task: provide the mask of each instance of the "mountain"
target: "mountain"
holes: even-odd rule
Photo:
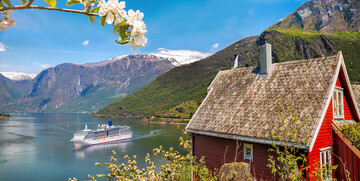
[[[20,95],[18,95],[15,97],[13,97],[14,100],[18,99],[23,96],[27,94],[31,89],[32,82],[38,74],[31,74],[20,72],[0,72],[0,74],[11,80],[8,81],[12,83],[10,84],[13,84],[13,89],[20,93]],[[11,103],[14,101],[11,101],[7,103]],[[1,103],[0,105],[2,105]]]
[[[155,79],[159,75],[175,67],[168,59],[152,55],[142,54],[135,54],[126,56],[116,57],[105,61],[94,63],[88,63],[81,65],[70,63],[61,64],[45,70],[38,74],[32,82],[32,87],[25,96],[12,105],[1,106],[2,109],[16,111],[43,112],[90,112],[95,111],[112,102],[131,93]]]
[[[0,73],[0,105],[5,105],[15,101],[17,99],[21,97],[21,93],[16,87],[16,86],[12,80],[4,76]]]
[[[17,81],[30,80],[34,79],[37,75],[38,74],[31,74],[20,72],[0,72],[0,74],[1,74],[6,77],[12,80]]]
[[[302,5],[292,13],[285,18],[281,20],[277,23],[271,26],[269,29],[294,29],[307,31],[311,30],[316,31],[323,33],[348,32],[360,30],[360,4],[359,0],[313,0],[306,2]]]
[[[232,67],[235,57],[239,54],[239,66],[258,66],[259,56],[259,45],[265,41],[272,44],[273,62],[280,62],[303,59],[315,58],[324,56],[335,55],[340,49],[343,53],[349,75],[352,82],[360,82],[360,42],[359,24],[357,23],[359,6],[359,1],[342,1],[341,8],[350,7],[349,12],[353,12],[353,14],[346,13],[348,9],[339,12],[346,14],[346,19],[350,24],[344,32],[336,32],[328,26],[336,26],[330,23],[326,23],[320,18],[328,16],[327,11],[319,11],[332,7],[337,14],[340,7],[338,1],[329,0],[325,1],[314,0],[306,2],[293,13],[283,20],[281,25],[289,24],[289,26],[282,26],[275,24],[259,36],[245,38],[212,55],[200,61],[187,65],[177,67],[168,72],[161,75],[155,80],[132,94],[113,103],[100,110],[97,114],[99,116],[113,116],[138,117],[154,115],[157,112],[164,112],[187,102],[197,100],[205,97],[207,93],[207,88],[219,70],[228,69]],[[291,18],[296,16],[297,10],[307,9],[311,10],[310,15],[315,15],[314,10],[318,9],[316,16],[311,16],[313,22],[324,22],[317,25],[318,29],[311,31],[303,31],[307,21],[311,21],[306,18],[298,18],[296,21]],[[344,17],[339,15],[335,17],[331,16],[331,21],[339,22],[343,22]],[[302,26],[296,26],[297,22]],[[353,30],[357,32],[347,32]],[[292,27],[301,27],[296,29]],[[326,32],[335,32],[329,34]]]

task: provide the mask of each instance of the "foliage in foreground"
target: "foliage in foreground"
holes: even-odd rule
[[[341,132],[350,140],[351,140],[356,147],[360,149],[360,124],[358,123],[356,124],[349,124],[345,125],[341,128]]]
[[[163,165],[157,166],[155,164],[152,160],[148,152],[145,159],[149,166],[141,169],[137,167],[137,156],[133,156],[132,160],[128,155],[123,156],[127,161],[127,163],[116,164],[118,158],[115,158],[116,152],[112,151],[113,156],[110,157],[110,162],[105,163],[103,164],[99,163],[95,163],[95,165],[104,167],[108,169],[109,173],[103,174],[97,174],[96,176],[88,174],[90,179],[95,180],[97,178],[105,178],[108,180],[139,180],[143,181],[154,180],[158,181],[165,180],[192,180],[192,173],[199,180],[218,180],[217,172],[213,172],[206,168],[204,158],[198,159],[191,155],[191,140],[185,140],[180,136],[179,141],[181,147],[187,150],[187,154],[183,155],[172,147],[166,150],[161,146],[157,148],[153,149],[153,155],[158,157],[162,157],[166,159],[169,163]],[[76,178],[68,180],[76,180]]]

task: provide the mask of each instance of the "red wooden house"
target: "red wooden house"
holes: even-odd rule
[[[334,177],[340,180],[345,180],[344,166],[350,171],[352,180],[360,180],[360,151],[336,130],[343,124],[359,122],[359,112],[341,52],[334,56],[272,64],[271,45],[266,43],[260,47],[261,58],[260,67],[239,68],[230,70],[220,71],[214,79],[208,89],[208,94],[187,126],[186,131],[192,134],[193,142],[193,155],[200,157],[204,156],[207,167],[211,169],[220,168],[224,163],[238,161],[250,162],[253,174],[257,179],[273,180],[274,176],[267,166],[269,155],[274,153],[268,151],[273,142],[281,146],[281,142],[272,139],[271,133],[282,134],[274,132],[282,126],[282,121],[278,107],[287,103],[294,110],[290,113],[301,121],[307,119],[308,123],[300,132],[299,140],[306,143],[299,148],[307,151],[307,164],[311,167],[306,174],[309,181],[309,175],[317,166],[321,168],[326,165],[338,165],[338,169],[327,177]],[[286,144],[290,140],[284,140]]]

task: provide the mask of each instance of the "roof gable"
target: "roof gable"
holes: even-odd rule
[[[319,124],[321,125],[321,118],[324,109],[326,112],[328,98],[331,94],[331,89],[339,67],[341,52],[339,55],[322,58],[295,61],[273,64],[270,73],[265,75],[259,74],[259,68],[243,68],[232,70],[220,71],[211,84],[209,88],[211,90],[189,123],[186,129],[190,132],[198,131],[210,133],[217,133],[231,135],[237,135],[254,138],[265,139],[271,139],[271,131],[276,130],[282,126],[279,106],[284,104],[287,101],[293,110],[292,115],[298,117],[300,121],[307,119],[310,121],[307,127],[301,131],[301,136],[298,141],[305,141],[307,135],[315,135]],[[311,139],[307,145],[311,147]]]

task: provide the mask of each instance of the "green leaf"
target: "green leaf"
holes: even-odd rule
[[[121,41],[115,40],[116,43],[121,44],[123,45],[128,43],[130,40],[128,39],[124,40],[119,40]]]
[[[4,2],[9,6],[11,6],[11,4],[9,0],[1,0]]]
[[[1,0],[0,3],[0,7],[3,7],[3,4]]]
[[[125,20],[122,21],[114,26],[114,30],[113,28],[114,33],[116,33],[116,30],[122,26],[126,25],[125,24]]]
[[[92,23],[94,23],[95,19],[95,17],[93,16],[89,16],[89,21]]]
[[[55,7],[56,5],[56,0],[44,0],[49,6],[50,7]]]
[[[103,28],[105,26],[106,16],[102,16],[104,17],[101,17],[100,24]]]
[[[68,0],[66,4],[66,6],[68,6],[81,3],[80,0]]]
[[[100,7],[101,6],[98,6],[94,8],[91,12],[92,13],[97,13],[99,11]]]
[[[25,0],[21,0],[24,6],[26,3],[28,2]]]

